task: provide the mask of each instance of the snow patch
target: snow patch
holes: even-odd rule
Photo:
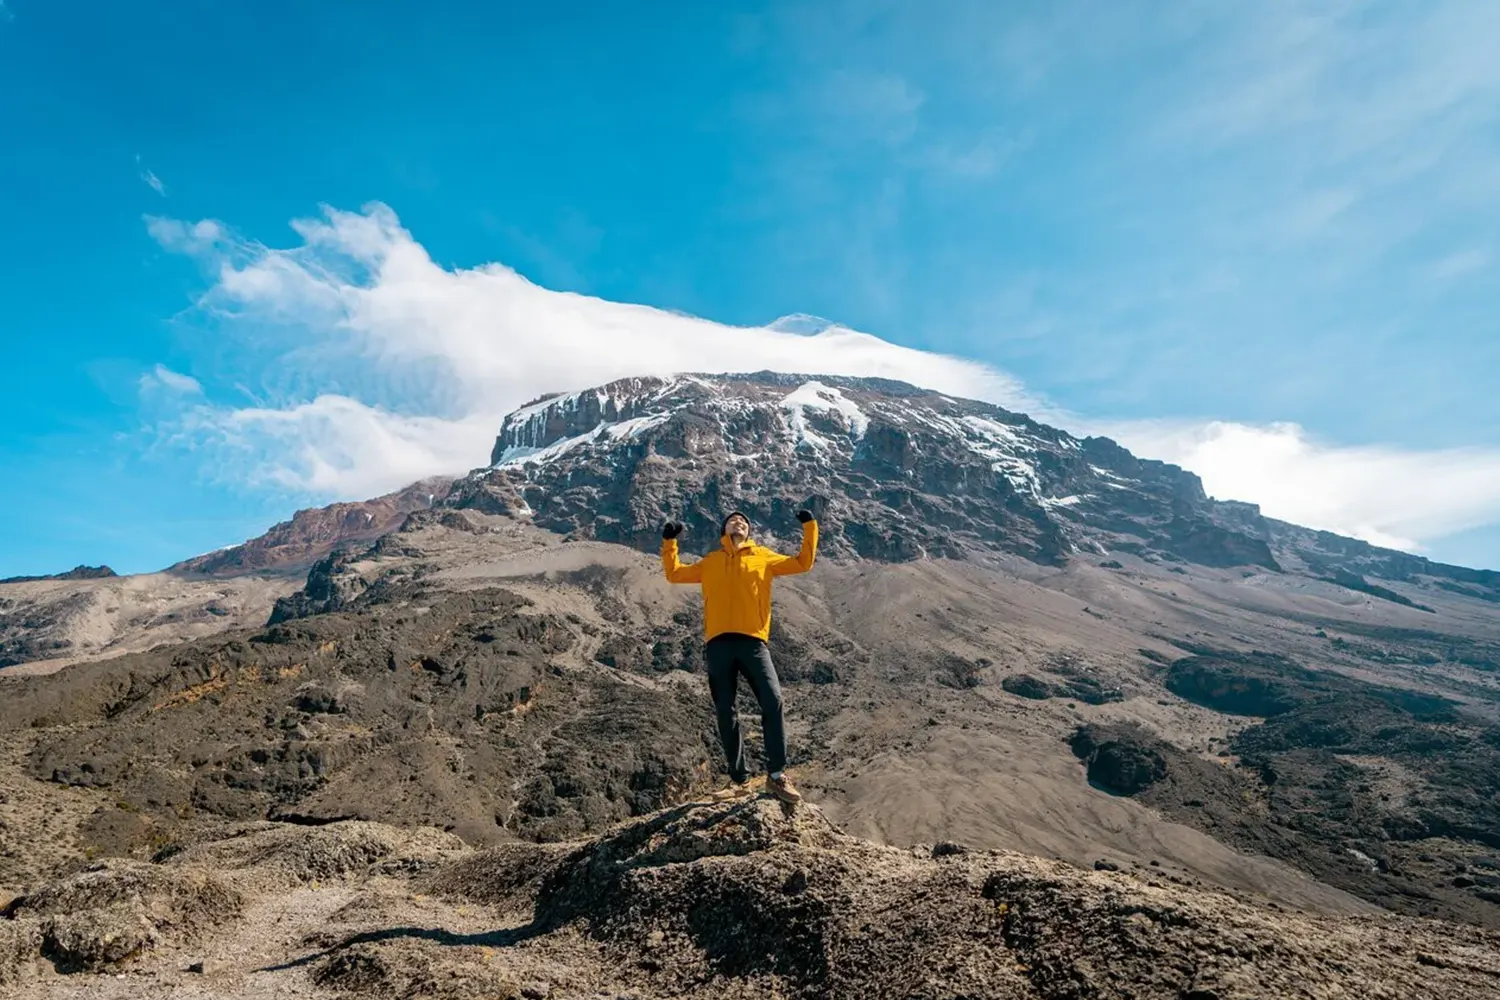
[[[552,461],[592,439],[608,426],[602,422],[593,429],[573,437],[564,439],[542,448],[523,445],[514,445],[506,449],[491,468],[520,467],[529,464],[540,464]]]
[[[670,418],[671,413],[659,413],[610,423],[602,421],[590,430],[572,437],[560,440],[545,447],[514,445],[505,450],[491,468],[513,468],[550,462],[584,444],[597,440],[619,441],[636,437],[648,430],[664,423]]]
[[[647,430],[660,425],[670,419],[670,413],[659,413],[651,415],[633,418],[602,426],[605,433],[613,440],[618,440],[636,437]]]
[[[849,426],[851,439],[857,440],[863,437],[868,428],[868,418],[855,402],[847,398],[840,390],[817,381],[809,381],[783,398],[780,405],[788,412],[789,422],[797,438],[797,445],[807,444],[815,448],[825,448],[829,442],[810,428],[805,414],[808,409],[824,412],[836,411],[843,415]]]

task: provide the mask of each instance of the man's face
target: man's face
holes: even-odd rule
[[[739,541],[749,536],[749,524],[745,517],[736,513],[728,519],[725,525],[725,532],[731,539]]]

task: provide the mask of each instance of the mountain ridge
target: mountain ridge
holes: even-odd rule
[[[810,451],[845,465],[845,472],[907,475],[922,459],[913,453],[912,430],[946,436],[950,461],[930,475],[921,512],[953,518],[931,495],[974,493],[997,509],[1020,508],[1006,527],[1032,543],[1017,545],[979,531],[981,547],[1000,547],[1035,560],[1052,563],[1082,549],[1105,555],[1119,551],[1214,566],[1290,567],[1324,579],[1356,585],[1365,574],[1400,582],[1428,582],[1463,595],[1500,603],[1500,573],[1451,565],[1267,517],[1253,503],[1209,499],[1198,476],[1170,463],[1138,458],[1108,437],[1079,438],[993,404],[961,399],[894,380],[761,372],[744,375],[689,375],[624,379],[590,389],[544,396],[505,417],[488,466],[457,481],[449,505],[507,512],[527,511],[556,529],[649,548],[654,524],[641,502],[651,499],[688,506],[684,489],[663,491],[646,482],[630,496],[614,497],[596,480],[593,493],[607,523],[587,525],[576,511],[553,512],[558,492],[545,467],[564,454],[610,452],[608,475],[631,475],[652,455],[721,465],[694,484],[714,494],[734,494],[724,479],[747,457],[768,454],[734,450],[777,443],[776,415],[782,415],[780,490],[805,487],[832,497],[850,485],[797,476],[798,459]],[[889,545],[833,542],[831,554],[884,558],[962,554],[949,543],[904,545],[891,537]],[[704,510],[689,513],[689,527],[708,532],[716,519]],[[889,404],[914,400],[929,411],[903,414]],[[780,505],[768,503],[760,512],[771,520],[784,514]],[[845,521],[869,516],[864,508],[846,512]],[[983,483],[985,460],[999,476]],[[861,393],[875,414],[873,419],[860,408]],[[579,455],[573,454],[569,474],[578,475]]]

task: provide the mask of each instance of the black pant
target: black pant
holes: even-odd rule
[[[727,633],[715,637],[705,645],[705,654],[710,690],[715,706],[718,727],[732,780],[743,783],[748,777],[744,756],[743,738],[736,703],[738,674],[743,674],[751,686],[760,707],[768,773],[777,773],[785,768],[787,753],[780,683],[766,643],[754,637],[736,633]]]

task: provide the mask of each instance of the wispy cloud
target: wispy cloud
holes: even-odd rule
[[[153,369],[140,377],[139,384],[142,391],[151,392],[161,389],[165,389],[177,394],[186,395],[197,395],[202,393],[202,386],[195,378],[175,371],[158,363]]]
[[[1440,258],[1430,265],[1429,271],[1433,277],[1442,281],[1450,281],[1466,277],[1485,270],[1492,264],[1493,256],[1487,248],[1479,247],[1471,247]]]
[[[143,165],[141,156],[137,155],[135,159],[139,170],[140,179],[159,195],[163,197],[167,197],[167,191],[164,183],[153,171]]]
[[[152,219],[150,230],[163,245],[199,259],[214,282],[201,301],[203,321],[232,345],[268,347],[254,405],[236,406],[186,398],[161,431],[209,450],[209,465],[263,486],[345,499],[368,496],[432,474],[457,473],[482,464],[505,412],[543,393],[586,387],[621,377],[688,370],[729,371],[773,370],[891,377],[1021,410],[1079,433],[1107,433],[1142,455],[1173,461],[1199,473],[1213,496],[1258,502],[1270,516],[1410,549],[1452,533],[1497,520],[1500,503],[1500,451],[1480,449],[1421,451],[1383,447],[1346,447],[1318,441],[1297,425],[1252,426],[1230,422],[1101,422],[1063,411],[1003,372],[969,360],[906,348],[833,324],[810,336],[797,333],[799,323],[739,328],[644,306],[546,290],[499,263],[452,271],[436,264],[387,207],[373,204],[360,214],[327,209],[322,218],[295,222],[301,245],[277,250],[236,236],[219,223]],[[159,367],[152,382],[191,392],[197,381]]]

